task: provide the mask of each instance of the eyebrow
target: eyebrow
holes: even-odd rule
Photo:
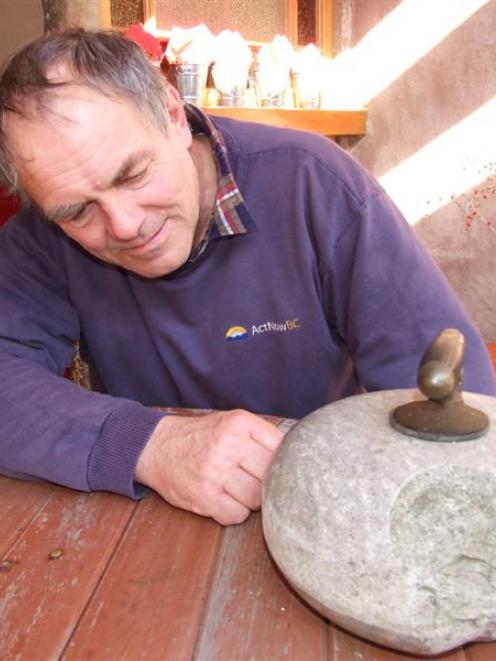
[[[149,150],[142,150],[127,157],[127,158],[121,166],[116,174],[112,179],[108,187],[109,188],[120,185],[138,165],[147,160],[151,160],[151,154]],[[69,219],[74,217],[87,205],[94,200],[87,200],[82,202],[78,202],[73,204],[57,206],[44,212],[46,217],[52,222],[56,223],[65,218]],[[105,185],[103,189],[107,188]]]
[[[65,218],[69,219],[75,217],[79,212],[89,202],[82,202],[69,205],[56,207],[55,209],[45,211],[45,215],[51,222],[56,223]]]
[[[126,159],[116,175],[114,177],[111,182],[110,187],[118,185],[127,178],[134,169],[146,160],[151,160],[151,154],[149,150],[142,150],[131,155]]]

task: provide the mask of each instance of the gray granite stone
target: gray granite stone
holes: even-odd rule
[[[406,436],[389,427],[388,414],[394,407],[412,400],[415,391],[400,390],[373,393],[344,399],[314,412],[298,423],[286,436],[265,483],[262,508],[264,532],[270,552],[290,583],[309,603],[335,623],[363,637],[400,650],[418,654],[437,654],[474,639],[496,638],[496,398],[464,393],[465,402],[490,416],[490,429],[482,439],[457,443],[434,443]]]

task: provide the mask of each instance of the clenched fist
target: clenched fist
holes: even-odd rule
[[[249,517],[250,511],[260,509],[262,480],[283,437],[283,433],[273,425],[257,415],[241,410],[236,410],[191,417],[167,416],[160,421],[139,457],[135,477],[137,481],[153,489],[171,504],[214,519],[224,525],[240,523]]]

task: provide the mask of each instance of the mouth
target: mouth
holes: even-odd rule
[[[149,237],[143,242],[137,246],[131,247],[124,249],[129,253],[135,255],[142,255],[152,251],[162,244],[162,243],[166,229],[167,222],[165,220],[162,225],[158,229],[158,230]]]

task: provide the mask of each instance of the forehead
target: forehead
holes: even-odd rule
[[[141,149],[146,142],[150,142],[154,129],[145,116],[127,100],[109,97],[90,89],[72,85],[61,88],[54,93],[50,108],[42,117],[32,113],[26,118],[11,114],[6,116],[6,136],[19,174],[20,182],[28,191],[31,184],[38,183],[41,174],[60,180],[64,173],[76,172],[80,175],[90,175],[114,164],[136,149]]]
[[[96,130],[113,133],[131,125],[136,129],[149,126],[150,122],[144,114],[128,100],[118,97],[111,97],[89,88],[77,85],[69,85],[52,91],[49,102],[42,108],[34,104],[29,108],[25,117],[8,112],[5,117],[5,126],[7,138],[16,155],[32,158],[36,154],[28,154],[29,146],[33,140],[39,141],[41,136],[50,131],[53,135],[70,141],[71,137],[76,136],[80,137],[86,133],[94,134]],[[56,141],[52,140],[52,149],[56,149]]]

